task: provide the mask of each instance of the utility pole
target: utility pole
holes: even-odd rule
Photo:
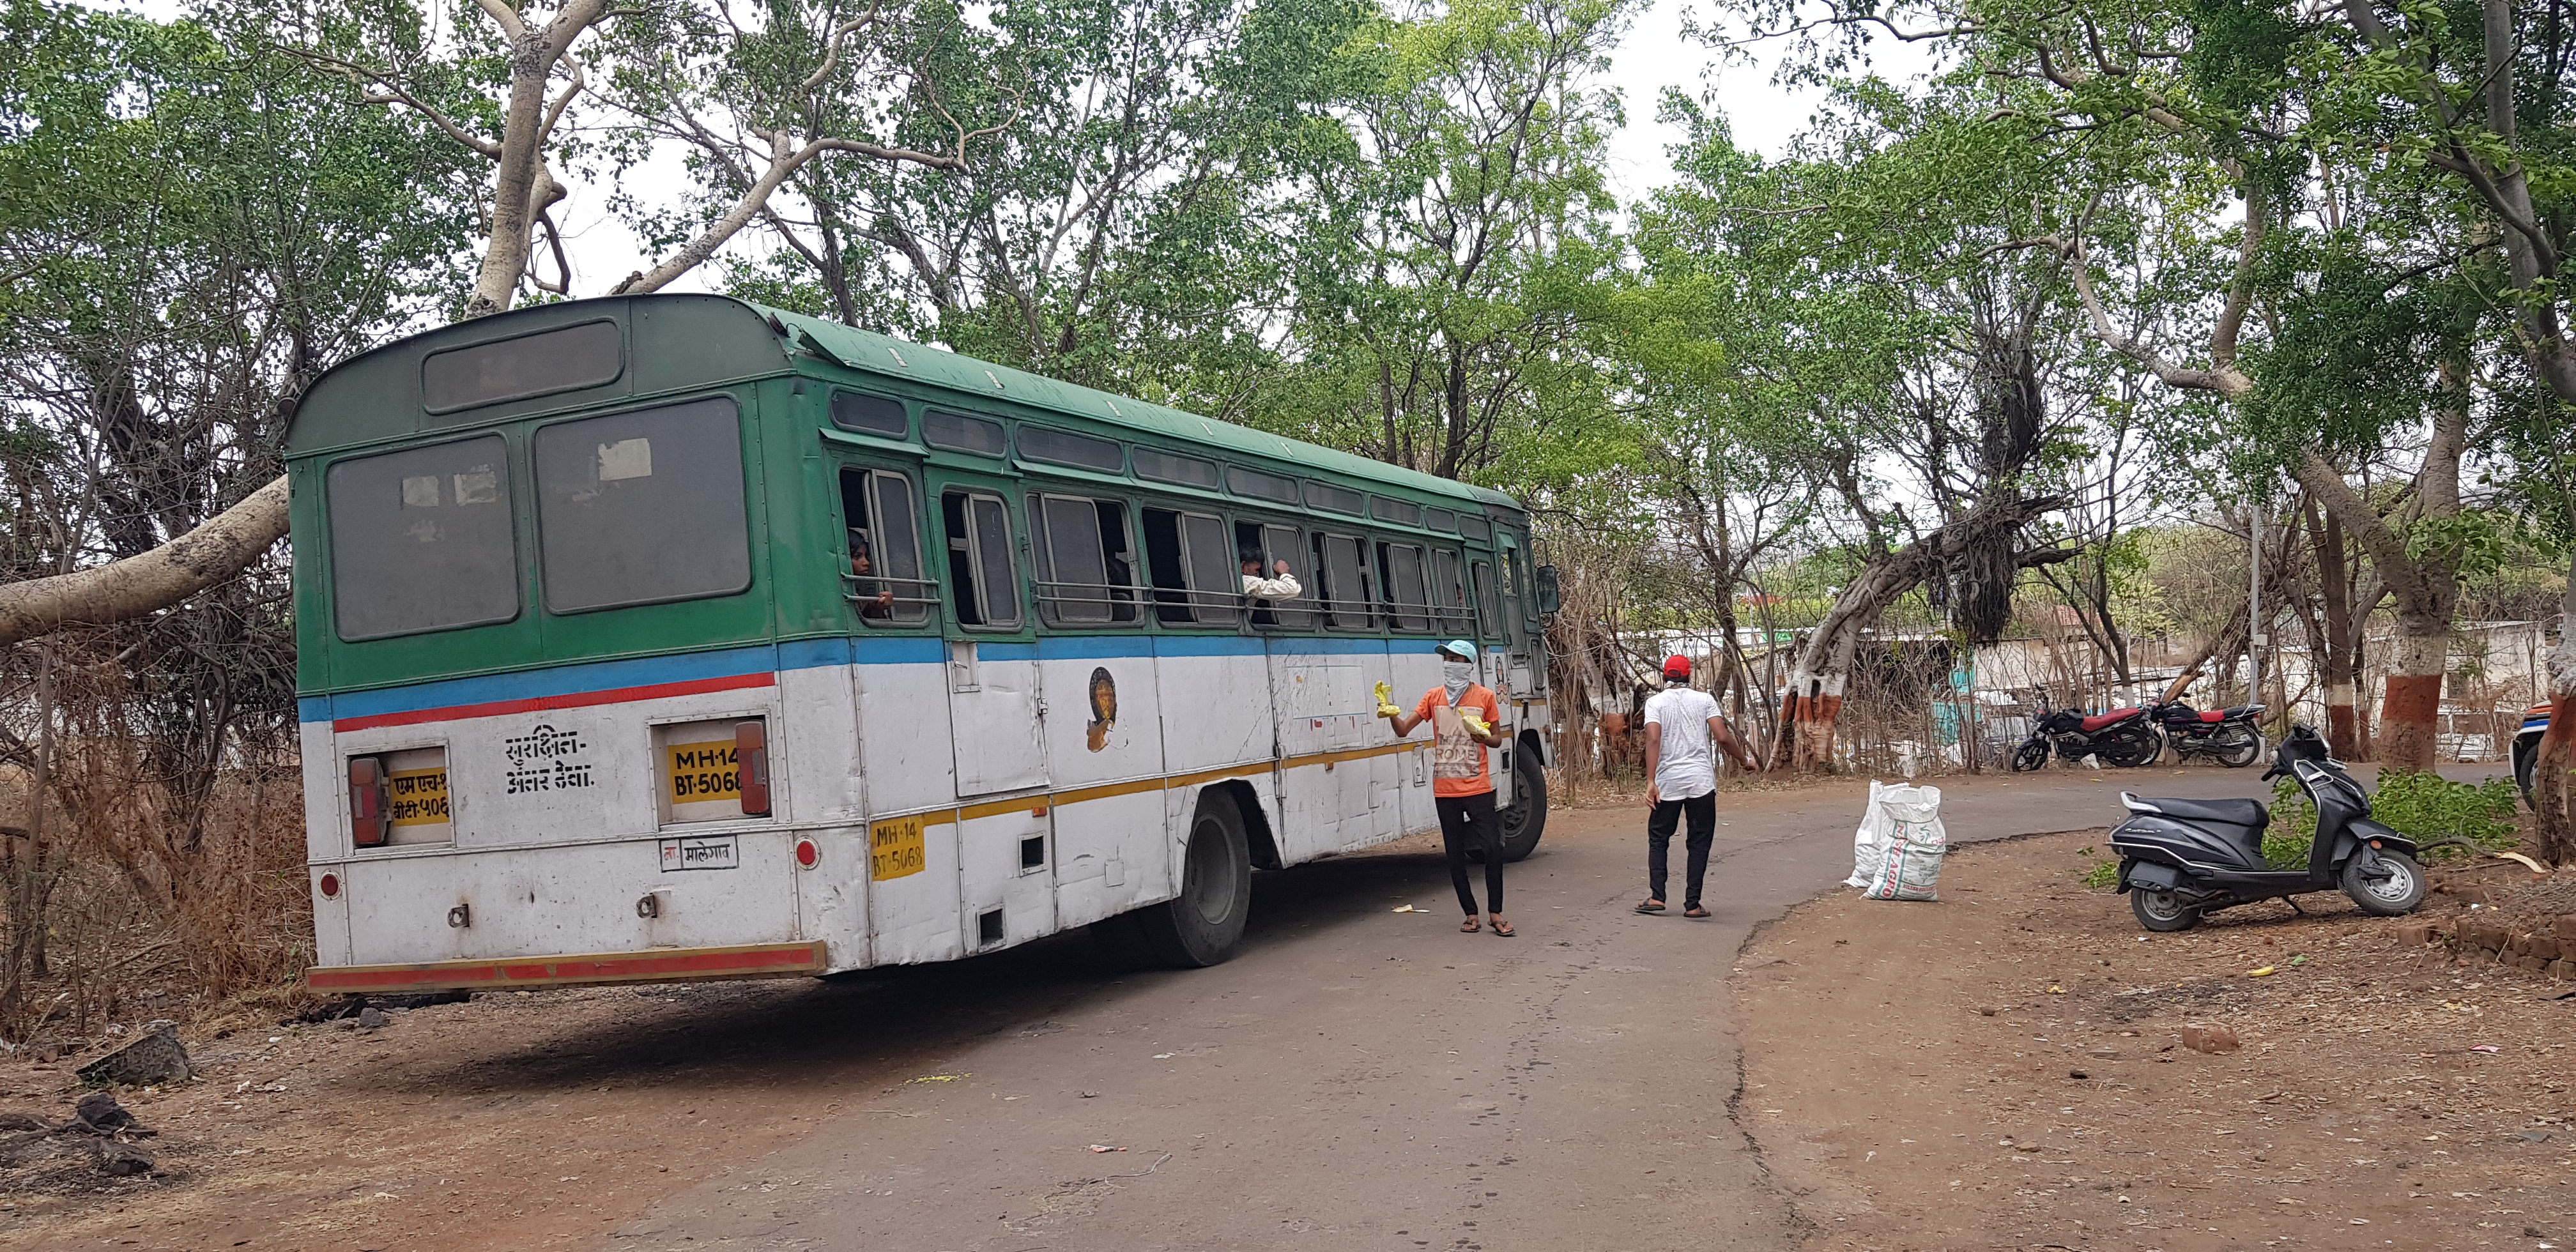
[[[2262,553],[2261,544],[2264,522],[2262,505],[2259,497],[2249,506],[2249,563],[2248,646],[2249,680],[2247,703],[2259,702],[2261,698],[2263,666],[2262,650],[2268,643],[2268,633],[2263,629],[2260,598]]]

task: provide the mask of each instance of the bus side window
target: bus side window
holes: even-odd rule
[[[948,547],[952,608],[960,625],[999,629],[1015,628],[1021,619],[1007,508],[1000,496],[953,489],[942,495],[942,520]]]
[[[1263,578],[1275,577],[1277,563],[1284,560],[1289,563],[1289,574],[1299,582],[1304,594],[1297,599],[1277,602],[1261,601],[1253,605],[1253,626],[1281,630],[1305,631],[1314,630],[1317,616],[1312,610],[1294,606],[1322,598],[1323,592],[1315,576],[1311,556],[1296,527],[1248,522],[1235,523],[1237,556],[1258,555]]]
[[[1473,632],[1473,615],[1468,611],[1460,554],[1454,549],[1439,548],[1432,551],[1430,595],[1436,634],[1470,636]]]
[[[847,531],[847,567],[842,574],[848,598],[863,624],[872,626],[919,625],[925,621],[933,598],[933,584],[923,576],[918,517],[913,486],[907,477],[892,471],[852,468],[841,471],[841,492]]]
[[[1372,624],[1371,597],[1366,573],[1365,554],[1361,541],[1354,536],[1316,535],[1315,543],[1323,576],[1321,593],[1317,598],[1325,605],[1327,626],[1337,629],[1368,629]]]
[[[1411,545],[1380,542],[1376,546],[1382,593],[1390,626],[1398,630],[1419,632],[1430,630],[1427,598],[1424,587],[1423,548]]]
[[[1033,547],[1038,565],[1038,602],[1043,620],[1054,625],[1088,625],[1134,622],[1139,616],[1133,577],[1133,554],[1125,527],[1125,506],[1118,502],[1049,494],[1032,494],[1028,500],[1035,537]]]
[[[1502,638],[1502,619],[1495,588],[1493,569],[1488,561],[1478,560],[1471,563],[1472,580],[1478,608],[1480,637],[1488,641]]]
[[[1229,624],[1237,619],[1241,602],[1239,567],[1222,518],[1146,507],[1141,514],[1148,565],[1158,620],[1173,624]]]

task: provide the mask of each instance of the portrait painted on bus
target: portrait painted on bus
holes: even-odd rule
[[[1114,678],[1106,667],[1094,667],[1087,684],[1088,696],[1092,719],[1086,726],[1088,750],[1096,753],[1105,749],[1109,732],[1113,729],[1117,712],[1117,697]]]

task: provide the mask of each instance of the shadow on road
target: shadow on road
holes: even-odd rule
[[[489,1043],[415,1061],[382,1075],[384,1090],[435,1094],[466,1090],[531,1097],[583,1086],[687,1086],[700,1089],[793,1082],[889,1083],[914,1078],[927,1057],[1007,1032],[1047,1033],[1049,1016],[1114,1003],[1171,977],[1224,978],[1222,972],[1120,968],[1084,929],[967,960],[859,971],[826,979],[715,983],[485,995],[463,1010],[494,1015]],[[1418,897],[1444,875],[1442,858],[1412,847],[1421,840],[1281,871],[1257,873],[1243,953],[1249,956]],[[547,1015],[538,1038],[512,1019],[522,1013]]]

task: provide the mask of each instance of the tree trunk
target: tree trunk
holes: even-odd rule
[[[0,586],[0,645],[12,644],[70,625],[100,624],[130,619],[173,605],[205,589],[235,577],[287,531],[289,481],[282,475],[189,533],[149,552],[99,567]]]
[[[2232,657],[2243,644],[2247,618],[2246,605],[2240,604],[2235,613],[2222,628],[2189,657],[2176,676],[2159,697],[2159,702],[2169,703],[2177,700],[2212,657],[2223,655]]]
[[[2382,760],[2388,770],[2424,772],[2433,768],[2440,698],[2451,634],[2448,621],[2401,620],[2392,667],[2385,684],[2385,694],[2380,716]]]
[[[2547,659],[2552,705],[2550,724],[2541,742],[2532,777],[2532,802],[2537,815],[2535,857],[2554,866],[2576,862],[2576,828],[2571,828],[2569,786],[2570,770],[2576,762],[2576,700],[2576,632],[2562,631],[2561,639],[2551,650]],[[2563,607],[2576,619],[2576,570],[2572,570]]]

